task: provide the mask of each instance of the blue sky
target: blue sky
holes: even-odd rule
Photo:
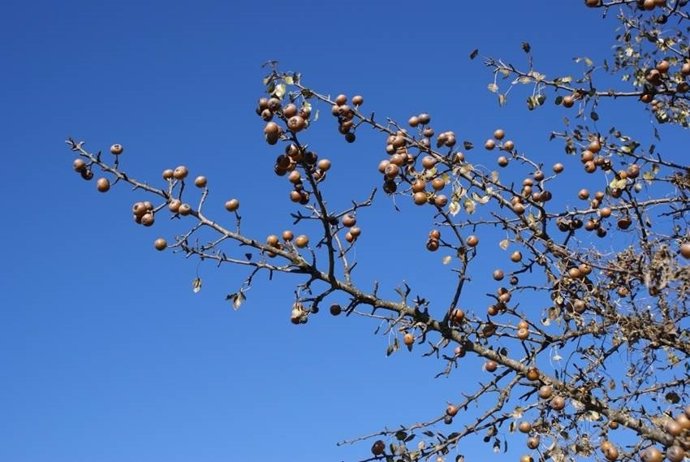
[[[613,38],[613,29],[579,1],[473,2],[349,1],[238,2],[8,1],[0,18],[2,134],[6,175],[0,186],[6,207],[0,234],[4,247],[0,265],[0,460],[11,462],[65,462],[349,460],[367,455],[369,444],[337,447],[335,442],[390,426],[432,418],[458,395],[464,382],[476,382],[483,373],[476,363],[448,379],[432,379],[442,365],[415,352],[385,357],[387,338],[372,334],[377,325],[368,319],[333,319],[323,313],[301,328],[288,323],[294,282],[283,277],[271,284],[260,278],[242,309],[233,313],[223,296],[238,289],[244,274],[232,268],[220,269],[152,249],[154,238],[181,230],[165,222],[147,230],[132,224],[129,207],[142,196],[121,187],[104,196],[71,172],[72,155],[62,143],[68,135],[86,141],[88,149],[101,150],[116,142],[124,144],[123,168],[143,179],[158,180],[161,170],[186,162],[193,174],[208,175],[212,193],[208,209],[222,215],[222,203],[229,197],[241,198],[244,231],[259,238],[290,226],[288,187],[271,173],[276,151],[262,142],[261,124],[252,111],[261,92],[262,62],[277,58],[283,68],[303,72],[305,83],[324,93],[363,94],[366,108],[401,120],[428,110],[436,123],[480,144],[499,125],[538,156],[560,155],[562,147],[547,143],[548,131],[560,128],[561,109],[526,112],[522,95],[501,111],[486,87],[492,77],[479,61],[468,61],[470,50],[524,62],[520,42],[531,42],[537,64],[554,73],[574,73],[573,56],[605,57]],[[403,204],[402,211],[417,215],[413,223],[382,197],[376,209],[363,214],[359,280],[366,287],[379,278],[388,292],[404,279],[425,295],[452,280],[435,255],[423,251],[432,216]],[[311,138],[314,148],[334,162],[332,202],[365,198],[379,180],[375,172],[385,141],[371,132],[352,145],[344,144],[329,117],[323,117]],[[649,117],[641,112],[620,123],[649,134]],[[202,292],[193,295],[190,283],[197,273],[205,280]],[[462,450],[482,460],[491,449],[481,446]]]

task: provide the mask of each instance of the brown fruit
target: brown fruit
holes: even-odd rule
[[[181,180],[185,178],[188,174],[188,170],[186,166],[179,166],[174,169],[173,173],[173,177],[178,180]]]
[[[191,205],[190,205],[186,203],[183,203],[179,206],[178,213],[183,216],[186,216],[191,214],[192,209]]]
[[[690,259],[690,242],[685,242],[680,245],[680,255],[687,259]],[[687,407],[685,411],[687,415],[690,415],[690,413],[688,413]]]
[[[517,338],[524,341],[525,340],[529,337],[529,330],[526,328],[519,328],[517,331]]]
[[[540,443],[540,438],[537,436],[533,436],[529,438],[528,437],[527,444],[528,448],[533,449],[533,450],[538,448]]]
[[[340,305],[336,304],[332,304],[329,309],[331,315],[336,316],[338,316],[342,311],[342,309]]]
[[[408,124],[412,127],[416,127],[418,126],[420,122],[418,117],[417,116],[413,116],[408,119]]]
[[[355,237],[355,238],[360,236],[361,234],[361,228],[356,226],[352,226],[349,231],[352,236]]]
[[[307,246],[309,242],[308,236],[304,235],[299,235],[295,240],[295,245],[299,248],[303,248]]]
[[[537,368],[532,367],[528,369],[526,376],[529,380],[534,381],[538,380],[539,378],[539,372]]]
[[[269,235],[266,240],[266,242],[269,246],[276,247],[279,245],[279,239],[277,235]]]
[[[276,123],[271,121],[266,124],[264,128],[264,133],[266,136],[275,137],[279,136],[282,130],[281,130],[280,126]]]
[[[124,149],[122,145],[120,144],[113,144],[110,148],[110,152],[114,155],[120,155],[123,151]]]
[[[665,428],[666,432],[672,436],[677,437],[682,433],[683,429],[681,425],[677,422],[675,420],[671,420],[666,423]]]
[[[564,409],[565,405],[565,399],[561,396],[555,396],[550,402],[550,407],[555,410],[558,411]]]
[[[196,187],[202,188],[206,187],[207,183],[207,178],[204,176],[198,176],[197,178],[196,176],[194,183]]]
[[[487,139],[489,140],[486,140],[484,145],[485,149],[489,150],[493,150],[496,146],[496,142],[492,139]]]
[[[164,251],[167,247],[167,241],[163,238],[159,238],[154,241],[154,248],[159,251]]]
[[[685,457],[685,452],[680,446],[674,445],[668,448],[666,452],[666,458],[671,462],[682,462]]]
[[[347,96],[343,94],[339,94],[335,99],[335,103],[340,106],[345,105],[347,102]]]
[[[595,7],[599,6],[600,0],[585,0],[585,3],[587,7]]]
[[[426,249],[432,252],[437,251],[440,245],[438,240],[436,239],[429,239],[426,244]]]
[[[500,167],[506,167],[509,163],[509,162],[508,158],[504,156],[500,156],[499,158],[498,156],[497,162]]]
[[[578,196],[581,200],[585,200],[589,199],[590,194],[588,190],[583,188],[579,191]]]
[[[557,163],[553,165],[553,171],[558,174],[564,171],[564,165],[561,163]]]
[[[539,397],[543,399],[547,399],[551,397],[553,392],[553,388],[549,385],[544,385],[539,388],[538,393]]]
[[[494,138],[498,140],[502,140],[503,139],[505,135],[505,131],[502,129],[496,129],[493,134]]]
[[[456,323],[462,323],[465,318],[465,314],[463,310],[459,308],[457,308],[452,310],[451,316],[452,320]]]
[[[331,166],[331,161],[328,159],[322,159],[318,161],[317,165],[319,169],[325,172],[326,171],[330,170]]]
[[[153,225],[155,220],[154,215],[153,213],[147,212],[141,218],[141,224],[148,227]]]
[[[534,462],[533,458],[529,455],[522,455],[520,458],[520,462]]]
[[[569,95],[563,97],[562,102],[563,106],[567,108],[569,108],[573,106],[575,101],[573,96]]]
[[[372,446],[371,451],[374,456],[379,456],[383,454],[385,450],[385,444],[382,440],[378,440],[374,442]]]
[[[347,214],[342,217],[342,222],[343,226],[348,227],[348,228],[354,226],[356,223],[356,218],[353,214]]]
[[[448,202],[448,200],[447,196],[440,194],[441,195],[436,195],[434,198],[434,203],[437,207],[441,208],[446,206]]]
[[[352,104],[356,106],[360,106],[362,105],[364,100],[362,95],[354,95],[352,99]]]
[[[467,246],[471,247],[475,247],[478,245],[479,241],[478,237],[474,235],[469,235],[471,236],[468,236],[465,242],[466,242]]]
[[[80,172],[84,171],[87,167],[86,168],[86,163],[83,159],[79,158],[78,158],[74,160],[73,164],[73,168],[76,172]]]
[[[619,452],[617,448],[613,444],[609,443],[609,444],[605,446],[602,443],[602,451],[606,459],[610,461],[615,461],[617,460],[619,456]]]
[[[428,198],[426,193],[424,192],[417,192],[413,194],[413,200],[416,205],[423,205],[427,203]]]
[[[287,123],[289,130],[296,133],[302,130],[306,127],[306,122],[304,118],[298,115],[289,118]]]
[[[99,192],[103,192],[103,193],[107,192],[110,188],[110,183],[108,179],[103,177],[98,179],[96,183],[97,189]]]
[[[456,406],[452,405],[448,405],[445,412],[446,414],[447,415],[452,417],[456,416],[459,411],[459,408]]]
[[[487,360],[484,365],[484,369],[488,372],[494,372],[496,371],[498,367],[498,363],[492,360]]]
[[[419,122],[424,125],[430,123],[431,118],[430,114],[426,113],[422,113],[418,115]]]
[[[433,179],[431,184],[432,188],[436,191],[440,191],[441,190],[445,187],[445,183],[444,179],[440,177],[437,177]]]
[[[293,240],[294,236],[293,232],[290,230],[286,230],[282,232],[282,237],[285,242],[289,242]]]
[[[492,275],[494,280],[500,281],[501,280],[504,278],[504,273],[502,270],[498,269],[494,270]]]
[[[522,255],[520,251],[515,251],[511,254],[510,259],[512,260],[510,261],[517,262],[521,261],[522,257]]]
[[[503,149],[507,151],[511,151],[513,150],[515,146],[513,141],[509,140],[508,140],[503,143]]]
[[[172,212],[177,214],[182,203],[179,199],[172,199],[168,204],[168,209]]]
[[[426,169],[431,169],[435,166],[437,161],[434,157],[430,156],[424,156],[422,160],[422,166]]]
[[[683,430],[690,430],[690,418],[688,418],[685,414],[681,413],[675,419],[676,422],[681,426]]]
[[[423,179],[418,179],[412,184],[411,188],[413,193],[415,193],[424,192],[426,187],[426,183]]]
[[[162,173],[162,175],[163,179],[168,180],[173,179],[173,175],[174,173],[173,169],[165,169]]]
[[[84,168],[79,172],[81,176],[83,179],[88,181],[92,179],[94,175],[92,171],[88,168]]]
[[[240,205],[239,200],[234,198],[227,201],[226,201],[225,206],[226,210],[232,212],[237,211]]]
[[[518,425],[518,430],[523,433],[528,433],[531,431],[532,427],[531,423],[527,421],[521,421]]]
[[[642,452],[641,457],[642,462],[663,462],[664,456],[662,452],[658,448],[651,446],[653,447],[649,447]]]
[[[410,346],[414,343],[414,336],[410,333],[406,333],[404,336],[403,341],[405,345]]]

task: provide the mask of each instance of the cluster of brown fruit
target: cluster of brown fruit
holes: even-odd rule
[[[302,166],[305,172],[310,175],[315,182],[319,182],[324,180],[326,176],[326,172],[331,168],[331,161],[328,159],[319,159],[317,154],[293,143],[286,146],[285,153],[277,156],[273,171],[279,176],[283,176],[287,175],[289,182],[293,185],[293,189],[290,193],[290,199],[294,202],[302,204],[308,203],[310,198],[310,194],[304,187],[304,180],[301,173],[297,167]]]
[[[155,221],[155,215],[154,208],[153,204],[149,201],[142,201],[140,202],[136,202],[132,207],[133,218],[136,223],[143,225],[148,227],[153,225]]]
[[[296,133],[300,132],[308,127],[311,114],[311,105],[305,104],[298,108],[296,104],[290,103],[284,106],[281,100],[276,97],[269,98],[260,98],[256,110],[257,114],[266,122],[264,129],[265,140],[272,145],[276,144],[280,139],[283,134],[283,128],[273,120],[274,116],[280,118],[284,123],[289,131]]]
[[[335,98],[331,111],[332,115],[337,118],[339,132],[344,136],[346,141],[350,143],[354,142],[356,140],[356,136],[353,130],[355,127],[355,109],[359,107],[363,104],[363,97],[360,95],[355,95],[351,100],[354,110],[348,103],[347,95],[341,94]]]
[[[73,169],[80,174],[83,179],[88,181],[93,179],[94,175],[89,164],[87,164],[85,160],[81,158],[76,158],[73,163]],[[98,191],[104,193],[110,190],[111,185],[109,179],[102,177],[97,180],[96,185]],[[119,144],[113,144],[110,148],[110,152],[115,156],[119,156],[124,150],[123,146]]]
[[[343,226],[349,230],[344,235],[346,242],[353,243],[361,234],[361,228],[356,225],[356,217],[352,214],[348,213],[342,217],[341,221]]]
[[[280,238],[276,235],[273,234],[268,236],[265,243],[270,247],[280,250],[284,249],[286,245],[293,245],[298,248],[305,248],[309,243],[309,239],[307,235],[299,235],[296,238],[291,230],[284,230],[281,236],[283,241],[281,244]],[[268,252],[268,257],[274,257],[277,255],[272,252]]]
[[[666,0],[637,0],[637,4],[638,8],[645,10],[652,10],[658,7],[662,7],[666,6]],[[597,7],[602,5],[602,0],[585,0],[586,6],[591,7]]]
[[[440,240],[441,234],[439,230],[435,229],[429,232],[428,237],[426,244],[427,250],[433,252],[439,249],[440,244]]]

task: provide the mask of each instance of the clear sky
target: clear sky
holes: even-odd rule
[[[0,235],[0,462],[340,461],[367,456],[370,444],[337,447],[335,442],[395,425],[432,418],[460,393],[463,384],[477,382],[483,373],[476,363],[446,379],[432,379],[443,365],[416,352],[384,357],[388,338],[373,334],[377,323],[362,318],[332,319],[324,312],[305,326],[295,327],[288,322],[294,281],[282,277],[270,284],[260,277],[241,309],[234,313],[223,297],[238,288],[245,274],[232,268],[220,269],[152,249],[153,239],[182,230],[164,222],[146,230],[132,223],[129,207],[142,196],[119,187],[103,196],[71,171],[72,156],[62,141],[72,135],[97,151],[117,142],[124,144],[123,169],[143,179],[159,180],[160,170],[186,162],[193,174],[207,174],[211,185],[210,211],[219,212],[225,199],[238,196],[242,203],[244,231],[260,239],[290,225],[288,186],[271,173],[276,150],[263,143],[260,121],[252,111],[261,92],[262,62],[277,58],[283,68],[303,72],[305,83],[324,93],[362,93],[367,110],[401,119],[428,110],[437,124],[479,144],[499,125],[538,156],[559,156],[563,148],[546,142],[549,130],[561,128],[560,110],[526,112],[523,93],[501,111],[486,87],[492,77],[479,60],[468,61],[470,50],[524,62],[520,42],[531,42],[537,64],[549,73],[574,73],[573,56],[605,57],[614,36],[612,26],[576,0],[495,1],[491,2],[333,1],[35,1],[5,0],[0,17],[0,115],[5,177],[0,186],[5,205]],[[423,251],[432,216],[406,206],[399,215],[383,196],[375,211],[363,214],[359,280],[367,288],[377,278],[388,292],[403,279],[432,299],[451,280],[438,255]],[[341,140],[330,117],[323,117],[311,138],[314,148],[334,162],[332,202],[362,199],[380,182],[375,171],[385,143],[372,132],[351,146]],[[639,118],[622,121],[648,134],[649,116],[640,111]],[[489,447],[462,448],[474,460],[487,460]],[[197,271],[205,283],[197,295],[190,288]]]

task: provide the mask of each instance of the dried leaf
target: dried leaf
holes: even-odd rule
[[[193,280],[192,288],[193,286],[193,291],[194,293],[198,293],[201,289],[202,285],[202,281],[201,278],[198,277]]]

